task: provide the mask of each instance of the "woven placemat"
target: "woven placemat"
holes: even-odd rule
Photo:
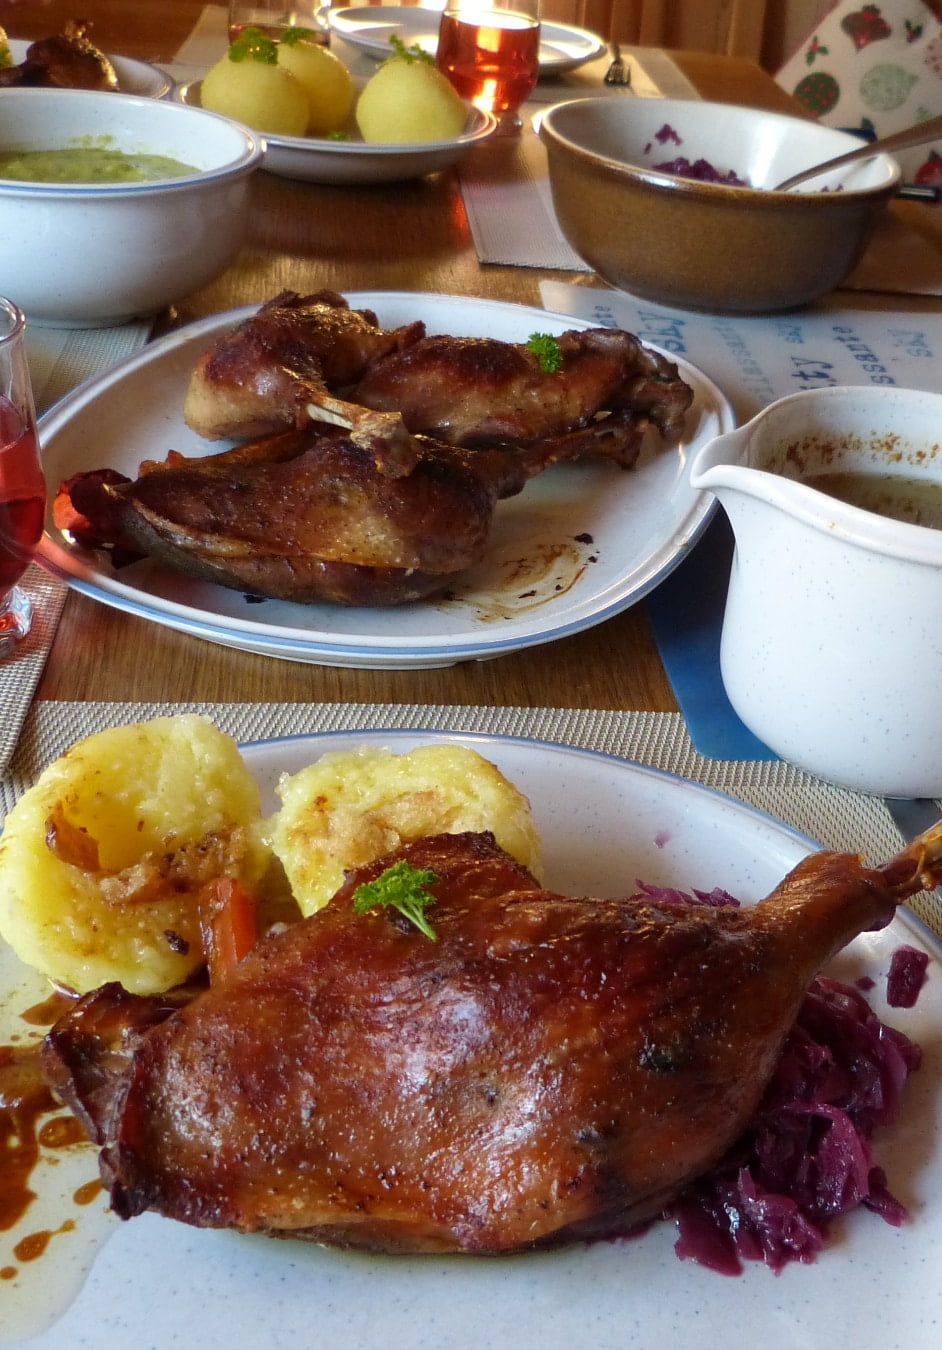
[[[55,635],[68,590],[66,583],[50,575],[35,565],[30,565],[20,584],[33,604],[33,619],[30,631],[15,647],[14,653],[0,664],[0,775],[4,771],[13,753],[24,716],[39,680]]]
[[[881,799],[844,791],[778,761],[714,761],[695,752],[680,714],[516,707],[440,706],[418,704],[202,703],[90,703],[42,702],[31,707],[9,773],[0,780],[0,809],[5,813],[47,765],[78,739],[110,726],[181,712],[201,712],[241,742],[274,736],[394,728],[467,731],[548,741],[607,753],[647,765],[714,788],[786,822],[828,848],[862,853],[872,863],[881,863],[900,849],[902,838]],[[925,925],[942,938],[942,896],[938,891],[916,897],[909,907]]]

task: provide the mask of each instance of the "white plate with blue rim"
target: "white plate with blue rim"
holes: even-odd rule
[[[659,1223],[638,1240],[579,1244],[558,1251],[498,1258],[381,1257],[184,1226],[148,1213],[123,1224],[104,1212],[104,1201],[81,1205],[97,1169],[94,1149],[46,1147],[30,1182],[37,1195],[19,1226],[0,1235],[0,1268],[12,1274],[5,1284],[0,1343],[29,1344],[29,1350],[68,1350],[109,1340],[161,1349],[197,1342],[202,1350],[264,1350],[279,1346],[323,1344],[334,1350],[448,1350],[642,1350],[726,1344],[731,1324],[767,1350],[821,1349],[852,1344],[856,1350],[887,1350],[887,1289],[893,1290],[893,1345],[930,1346],[942,1316],[942,1283],[934,1277],[933,1254],[942,1248],[942,1166],[937,1127],[942,1079],[940,950],[901,912],[888,929],[858,938],[829,969],[840,980],[875,979],[869,998],[876,1012],[924,1047],[924,1064],[906,1086],[903,1118],[874,1142],[891,1187],[910,1207],[910,1218],[897,1230],[861,1208],[834,1225],[829,1243],[814,1265],[789,1265],[779,1277],[751,1262],[740,1279],[729,1279],[674,1256],[674,1226]],[[632,893],[638,880],[688,890],[722,887],[748,904],[766,895],[815,845],[783,823],[717,792],[619,758],[550,743],[475,734],[377,730],[269,740],[243,746],[243,756],[263,791],[263,811],[276,809],[275,782],[329,752],[372,743],[400,752],[434,741],[467,743],[491,760],[529,797],[545,849],[546,883],[562,892],[613,896]],[[48,988],[0,943],[0,1043],[22,1042],[38,1032],[19,1015],[48,996]],[[901,941],[930,954],[929,978],[914,1009],[888,1011],[882,997],[889,957]],[[42,1260],[22,1260],[20,1241],[44,1234]]]
[[[683,437],[669,445],[650,433],[636,467],[627,471],[607,462],[585,461],[558,465],[531,481],[519,495],[497,504],[486,559],[456,579],[445,594],[409,605],[387,609],[295,604],[254,597],[189,578],[147,559],[117,570],[99,554],[76,547],[56,526],[50,511],[38,561],[81,592],[117,608],[216,643],[275,657],[330,666],[395,669],[449,666],[466,660],[489,659],[579,633],[634,605],[680,562],[702,533],[715,506],[711,496],[691,488],[688,469],[696,447],[734,425],[733,409],[716,385],[688,362],[677,360],[681,375],[695,390]],[[162,338],[69,395],[41,420],[44,463],[51,497],[61,481],[81,471],[108,467],[135,478],[142,459],[164,459],[171,448],[189,456],[217,453],[225,443],[204,441],[186,426],[181,415],[185,390],[196,360],[217,338],[254,312],[255,306],[217,315]],[[480,299],[408,292],[347,292],[352,307],[372,309],[385,327],[424,319],[428,331],[525,342],[534,331],[554,334],[591,327],[588,322],[530,307]]]
[[[433,55],[437,49],[440,10],[418,6],[367,5],[327,10],[327,21],[333,34],[375,59],[384,59],[392,54],[391,37],[397,37],[408,47],[416,45]],[[605,51],[605,44],[596,34],[574,26],[541,20],[539,64],[540,77],[553,77],[574,69],[596,58]]]

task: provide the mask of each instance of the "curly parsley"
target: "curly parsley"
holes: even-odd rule
[[[562,366],[562,356],[559,343],[556,337],[543,333],[534,333],[529,338],[526,344],[527,348],[537,356],[541,369],[546,373],[556,373]]]
[[[292,25],[284,30],[279,40],[280,45],[288,47],[295,46],[302,42],[308,42],[319,43],[318,34],[313,30],[299,26]]]
[[[396,909],[427,937],[434,941],[438,937],[423,912],[435,902],[435,897],[426,888],[438,880],[437,874],[430,870],[416,868],[404,860],[399,860],[388,868],[373,881],[364,883],[357,887],[353,895],[353,909],[355,913],[361,914],[378,907],[391,906]]]
[[[247,27],[230,45],[228,51],[228,59],[236,63],[240,63],[245,60],[251,60],[266,64],[277,65],[277,45],[274,40],[255,27]]]
[[[393,54],[386,61],[403,60],[410,64],[418,62],[434,65],[434,55],[420,47],[417,43],[408,49],[398,34],[392,34],[388,39],[393,48]]]

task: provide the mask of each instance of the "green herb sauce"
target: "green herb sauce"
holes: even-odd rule
[[[51,150],[17,151],[0,151],[0,179],[28,182],[100,184],[151,181],[180,177],[197,171],[194,167],[165,156],[142,153],[128,153],[111,148],[82,146]]]

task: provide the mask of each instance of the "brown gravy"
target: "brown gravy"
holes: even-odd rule
[[[2,1045],[0,1049],[0,1153],[3,1157],[4,1178],[0,1193],[0,1231],[11,1229],[28,1208],[34,1195],[29,1185],[30,1176],[40,1154],[39,1122],[42,1117],[61,1109],[44,1082],[35,1045],[25,1046]]]
[[[843,471],[817,474],[803,479],[806,485],[851,505],[900,522],[942,530],[942,483],[916,477]]]

